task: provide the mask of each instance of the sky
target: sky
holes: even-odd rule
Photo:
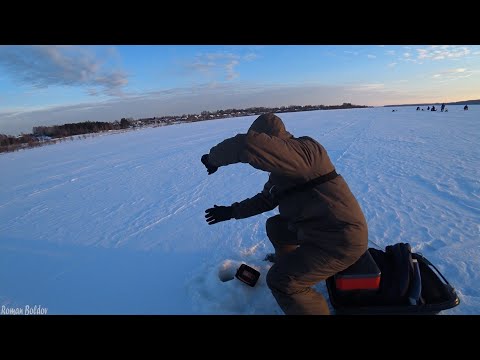
[[[208,176],[200,157],[224,139],[247,131],[255,116],[182,124],[99,135],[21,151],[0,154],[0,169],[7,169],[0,178],[0,309],[40,306],[51,314],[268,314],[282,314],[264,280],[271,264],[262,260],[273,248],[266,235],[265,221],[278,213],[278,209],[249,218],[207,225],[204,210],[215,205],[228,205],[253,196],[262,190],[269,175],[246,164],[232,164]],[[361,206],[368,223],[370,247],[384,247],[400,242],[409,242],[414,252],[420,252],[437,267],[456,290],[461,304],[440,314],[480,314],[480,149],[479,105],[472,105],[467,112],[460,106],[447,106],[448,112],[415,111],[415,107],[400,108],[394,113],[391,108],[376,108],[285,113],[280,114],[288,131],[296,136],[309,135],[323,144],[339,174],[343,176]],[[224,283],[220,279],[232,275],[242,262],[260,270],[260,279],[253,289],[236,279]],[[325,284],[321,282],[315,288],[326,296]]]
[[[390,104],[461,101],[480,98],[480,46],[462,45],[384,45],[362,46],[303,45],[231,46],[174,45],[56,46],[27,46],[1,45],[0,50],[0,133],[15,134],[31,132],[32,126],[84,121],[112,121],[127,117],[137,118],[170,115],[178,115],[231,108],[244,108],[252,106],[335,105],[347,102],[361,105],[380,106]]]

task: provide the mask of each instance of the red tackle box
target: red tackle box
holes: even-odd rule
[[[368,250],[355,263],[348,268],[334,275],[335,285],[337,290],[344,291],[358,290],[375,291],[379,289],[381,277],[381,271]]]

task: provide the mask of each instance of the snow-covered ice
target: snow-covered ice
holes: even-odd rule
[[[101,136],[0,155],[0,306],[11,308],[39,305],[48,309],[48,314],[282,314],[264,281],[270,264],[261,260],[273,249],[265,233],[265,221],[278,210],[242,220],[234,220],[209,226],[204,220],[204,210],[215,205],[227,205],[254,195],[261,190],[269,175],[243,163],[222,168],[208,177],[200,156],[223,139],[246,131],[256,116],[251,116],[153,128]],[[408,242],[437,266],[455,288],[461,300],[460,305],[441,314],[480,314],[480,106],[471,106],[468,112],[460,106],[448,106],[448,113],[415,111],[415,107],[379,108],[319,111],[279,114],[289,131],[296,136],[308,135],[320,141],[360,202],[367,218],[371,242],[382,247],[399,242]],[[259,269],[261,277],[253,289],[237,280],[222,282],[221,278],[230,277],[242,262]],[[326,295],[326,287],[321,283],[316,287]]]

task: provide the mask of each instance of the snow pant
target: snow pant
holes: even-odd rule
[[[298,244],[297,233],[288,230],[288,222],[277,215],[268,219],[266,223],[266,232],[275,249],[275,262],[269,271],[266,278],[267,284],[281,309],[287,315],[330,315],[329,307],[324,297],[312,287],[321,281],[345,269],[354,263],[363,253],[365,249],[360,249],[346,256],[333,255],[324,249],[315,245],[314,241],[309,241]]]

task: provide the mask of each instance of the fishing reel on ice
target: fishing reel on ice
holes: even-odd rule
[[[219,271],[219,277],[222,282],[232,281],[235,278],[252,287],[255,286],[260,276],[260,272],[253,268],[245,264],[241,264],[235,272],[235,267],[229,266],[232,264],[228,262],[225,266],[225,263]]]
[[[260,276],[260,273],[255,269],[245,264],[242,264],[238,269],[235,275],[236,278],[243,282],[252,287],[254,287],[258,280]]]

